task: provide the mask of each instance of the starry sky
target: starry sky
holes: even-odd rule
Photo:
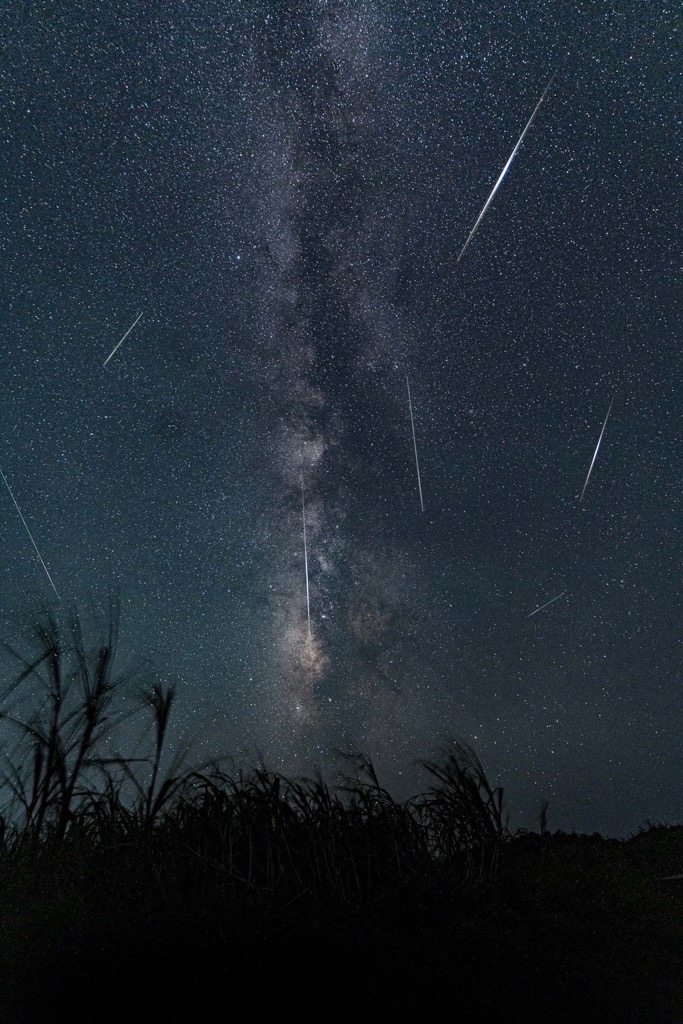
[[[679,821],[682,783],[681,506],[683,396],[677,318],[680,273],[677,19],[668,3],[410,3],[405,0],[271,0],[64,4],[7,0],[0,15],[1,466],[65,608],[100,606],[113,590],[122,603],[122,651],[148,659],[178,689],[177,722],[199,757],[225,752],[294,773],[334,764],[335,750],[363,749],[399,798],[420,788],[419,758],[434,756],[451,735],[472,743],[494,783],[505,785],[513,825],[533,826],[541,800],[549,800],[549,826],[625,835],[649,821]],[[14,639],[41,601],[58,601],[5,486],[0,494],[1,623]],[[457,257],[548,82],[546,98],[464,256]],[[406,380],[410,383],[424,510],[420,503]],[[611,410],[583,502],[579,499],[610,403]],[[105,360],[140,313],[138,322],[106,364]]]

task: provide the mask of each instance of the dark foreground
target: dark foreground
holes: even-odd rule
[[[306,890],[290,895],[229,880],[204,891],[177,876],[172,888],[164,881],[164,862],[152,849],[145,870],[117,876],[112,858],[99,865],[66,843],[52,859],[43,852],[4,866],[0,947],[1,995],[0,1021],[10,1024],[63,1021],[159,1021],[214,1018],[216,1003],[226,1015],[295,1012],[300,1020],[318,1020],[327,1015],[366,1019],[370,1011],[418,1022],[446,1012],[454,1022],[585,1021],[673,1024],[683,1020],[683,878],[666,878],[683,872],[683,828],[656,827],[623,842],[587,836],[525,834],[505,841],[496,868],[484,877],[413,877],[357,899],[325,898]]]

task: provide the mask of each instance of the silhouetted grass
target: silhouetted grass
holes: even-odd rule
[[[151,1018],[134,1010],[136,999],[153,990],[157,1016],[208,1015],[208,997],[259,1012],[263,990],[275,987],[280,1008],[313,1013],[344,998],[350,1013],[377,1010],[416,1020],[447,1010],[461,1020],[578,1020],[670,1022],[683,1010],[683,902],[678,874],[683,870],[683,828],[652,827],[627,842],[547,832],[531,833],[509,834],[503,822],[503,788],[492,786],[473,749],[455,742],[440,760],[424,763],[432,784],[423,795],[398,803],[381,784],[370,758],[347,758],[346,778],[335,788],[320,778],[290,779],[264,768],[230,772],[218,763],[193,770],[167,748],[174,689],[117,669],[118,612],[112,603],[103,637],[90,645],[76,614],[63,626],[47,613],[35,629],[30,653],[10,652],[18,667],[6,686],[2,719],[14,742],[7,748],[0,857],[0,1022],[56,1020],[55,1006],[80,1004],[99,1020]],[[147,726],[147,749],[134,755],[121,750],[121,725],[133,716]]]

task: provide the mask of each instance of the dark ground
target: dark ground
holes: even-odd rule
[[[459,1022],[525,1021],[672,1024],[683,1021],[683,878],[666,879],[683,871],[683,827],[651,827],[625,842],[594,836],[524,834],[507,841],[495,880],[455,882],[441,889],[430,880],[375,897],[362,906],[315,900],[306,892],[284,903],[271,893],[230,888],[193,902],[164,890],[162,865],[156,868],[158,885],[136,892],[91,878],[79,888],[56,882],[45,866],[22,879],[3,877],[3,927],[0,947],[3,1001],[0,1019],[8,1024],[85,1020],[130,1022],[215,1017],[215,1006],[231,1013],[295,1012],[301,1021],[336,1014],[355,1018],[379,1011],[388,1019],[430,1020],[437,1012]]]

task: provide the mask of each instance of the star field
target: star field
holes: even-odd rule
[[[118,3],[74,8],[10,1],[0,15],[2,313],[0,463],[66,607],[102,603],[111,590],[122,597],[122,646],[178,685],[177,727],[192,737],[199,757],[226,752],[296,772],[333,764],[335,749],[361,748],[376,758],[380,777],[401,796],[420,786],[416,763],[453,735],[472,742],[494,783],[506,785],[514,824],[532,825],[542,798],[550,801],[550,826],[627,834],[646,821],[681,819],[681,389],[676,124],[676,18],[668,5],[463,5],[357,0],[222,4],[201,0],[191,5]],[[5,488],[0,496],[2,627],[15,642],[39,601],[55,597]],[[460,264],[456,258],[551,76],[547,97]],[[405,377],[409,376],[425,509],[420,509]],[[611,412],[581,507],[578,500],[611,401]],[[303,541],[306,520],[312,636],[308,632]],[[142,317],[105,367],[104,362],[140,312]]]

